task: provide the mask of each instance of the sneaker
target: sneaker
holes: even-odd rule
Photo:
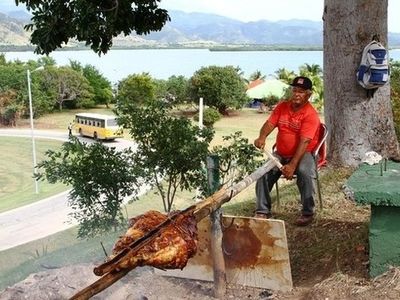
[[[272,218],[272,214],[270,213],[266,213],[256,212],[254,216],[254,218],[267,219],[268,219]]]
[[[313,221],[314,216],[312,215],[302,215],[296,220],[295,224],[298,226],[306,226],[312,223]]]

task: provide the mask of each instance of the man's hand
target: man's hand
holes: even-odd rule
[[[254,145],[258,148],[261,149],[264,149],[265,145],[265,138],[259,137],[254,141]]]
[[[254,145],[258,148],[260,149],[264,149],[265,145],[266,139],[271,132],[273,131],[274,127],[275,126],[271,125],[267,120],[263,125],[260,131],[258,138],[254,141]]]
[[[296,166],[294,166],[290,163],[285,165],[280,169],[285,178],[290,180],[293,179],[293,176],[296,169]]]

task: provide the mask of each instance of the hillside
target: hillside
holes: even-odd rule
[[[114,46],[119,47],[165,47],[169,45],[181,47],[208,47],[212,45],[230,44],[237,45],[257,45],[322,47],[323,39],[322,29],[323,25],[322,21],[318,22],[306,20],[291,20],[274,22],[263,20],[255,22],[243,22],[218,15],[202,13],[188,13],[170,10],[171,21],[159,32],[155,32],[145,36],[140,36],[133,34],[127,37],[121,36],[114,40]],[[2,12],[0,7],[0,46],[7,46],[14,45],[18,46],[29,45],[29,35],[23,30],[23,25],[29,22],[29,15],[23,11],[16,11]],[[389,33],[389,46],[400,46],[400,33]]]
[[[29,44],[29,35],[23,28],[24,23],[21,21],[11,17],[5,14],[0,12],[0,45],[16,45],[20,46]]]

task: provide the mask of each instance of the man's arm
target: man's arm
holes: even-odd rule
[[[254,144],[257,148],[262,149],[265,147],[265,142],[268,135],[273,131],[275,127],[271,124],[267,120],[263,125],[260,131],[259,136],[254,142]]]
[[[293,157],[289,163],[285,165],[281,168],[282,174],[288,179],[292,179],[295,171],[301,159],[306,151],[307,147],[311,140],[312,139],[301,137],[294,156]]]

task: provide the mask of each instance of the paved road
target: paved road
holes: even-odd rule
[[[65,192],[35,203],[11,210],[0,214],[0,251],[14,247],[34,240],[39,239],[74,226],[77,223],[68,223],[68,214],[72,211],[67,205],[67,197],[68,191]]]
[[[56,195],[48,198],[31,204],[2,213],[0,213],[0,251],[8,249],[34,240],[39,239],[69,228],[77,224],[69,222],[68,214],[72,211],[67,205],[67,199],[68,191]],[[35,130],[34,134],[36,139],[44,138],[48,139],[65,140],[68,138],[67,133],[52,131]],[[8,136],[31,137],[30,130],[15,129],[0,129],[0,136]],[[106,142],[105,145],[116,147],[116,149],[122,149],[130,146],[132,147],[136,146],[133,142],[121,139],[111,142]],[[82,138],[85,142],[92,142],[92,139]]]
[[[35,139],[50,139],[64,141],[68,140],[68,132],[64,132],[47,130],[34,130],[34,135]],[[31,138],[31,133],[29,129],[0,129],[0,136],[25,137]],[[111,147],[115,147],[117,149],[123,149],[129,147],[135,147],[135,143],[131,141],[122,139],[117,139],[113,141],[105,141],[104,144]],[[80,137],[80,140],[84,142],[91,143],[93,142],[93,139],[84,137]]]

